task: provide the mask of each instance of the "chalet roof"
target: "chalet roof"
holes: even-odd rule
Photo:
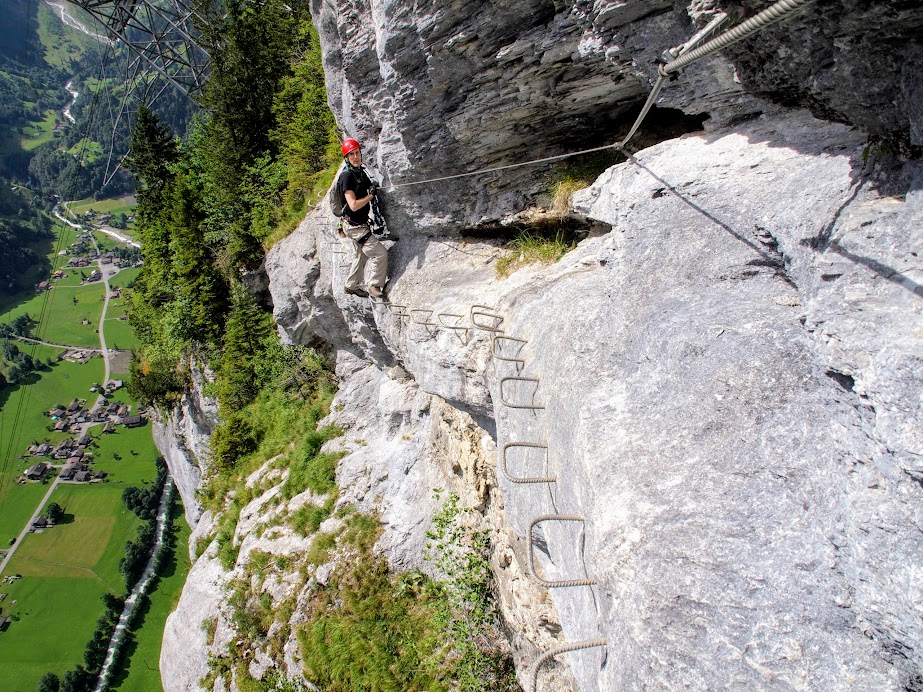
[[[74,480],[78,481],[83,482],[87,481],[90,475],[89,471],[80,471],[75,474]]]
[[[40,476],[44,474],[48,466],[43,462],[39,462],[31,467],[26,471],[26,476]]]

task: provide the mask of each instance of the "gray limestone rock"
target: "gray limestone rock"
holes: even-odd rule
[[[311,5],[319,29],[330,104],[343,131],[362,140],[384,184],[399,186],[384,193],[390,221],[403,235],[469,227],[504,217],[547,193],[553,172],[546,164],[415,186],[405,184],[613,144],[631,123],[657,77],[657,62],[663,51],[683,44],[720,11],[726,9],[735,22],[769,6],[768,0],[638,0],[630,3],[604,0],[438,3],[412,6],[401,0],[335,0]],[[712,130],[793,105],[811,108],[816,115],[853,124],[876,136],[922,145],[923,117],[921,79],[923,10],[917,4],[896,0],[868,4],[857,0],[816,2],[786,21],[690,66],[661,92],[656,109],[675,109],[689,116],[702,116]]]
[[[911,164],[896,178],[885,160],[863,160],[863,137],[849,129],[798,113],[757,119],[742,127],[662,143],[609,170],[576,200],[577,211],[611,225],[610,233],[587,239],[555,265],[525,267],[501,281],[490,266],[501,250],[491,243],[415,238],[392,249],[391,305],[406,305],[407,316],[381,305],[365,313],[343,312],[345,320],[371,321],[413,383],[386,380],[341,354],[344,402],[343,425],[376,432],[375,442],[344,459],[341,479],[362,503],[376,495],[388,515],[388,531],[402,540],[380,545],[403,566],[412,563],[419,520],[400,497],[422,498],[438,477],[410,476],[399,484],[375,470],[376,449],[388,457],[406,418],[381,418],[382,410],[433,411],[434,401],[470,412],[501,468],[493,482],[489,466],[463,475],[487,480],[489,503],[478,502],[477,481],[468,500],[501,527],[494,563],[522,682],[538,653],[557,643],[604,637],[608,646],[566,655],[566,664],[541,670],[542,684],[582,690],[695,687],[904,689],[920,676],[920,537],[921,315],[923,311],[919,167]],[[511,561],[525,571],[531,539],[539,575],[548,580],[596,579],[595,586],[548,589],[549,611],[532,588],[517,597],[521,578],[503,568]],[[270,276],[274,295],[286,295],[291,268]],[[507,477],[554,476],[554,483],[520,484]],[[536,517],[563,514],[583,521],[544,520],[528,531]],[[276,302],[281,331],[292,307]],[[503,447],[524,442],[548,446],[547,459],[539,448]],[[572,683],[550,681],[569,666]],[[462,316],[429,326],[439,314]],[[503,329],[494,340],[484,325]],[[472,305],[490,306],[473,316]]]

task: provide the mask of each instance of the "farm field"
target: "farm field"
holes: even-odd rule
[[[99,348],[97,329],[104,304],[104,283],[98,282],[83,286],[71,286],[63,285],[37,295],[0,315],[0,321],[8,323],[17,317],[26,313],[36,320],[41,316],[41,323],[31,329],[33,336],[38,339],[68,345]]]
[[[75,214],[81,214],[92,209],[94,211],[98,213],[116,214],[119,213],[132,213],[136,202],[134,195],[128,195],[122,197],[98,200],[91,197],[64,203],[70,213]]]
[[[15,636],[0,638],[0,666],[5,672],[4,678],[14,684],[9,687],[0,681],[0,690],[34,690],[46,671],[60,675],[82,662],[84,649],[104,608],[100,598],[105,593],[125,594],[124,580],[118,569],[125,543],[134,536],[139,520],[124,507],[120,494],[128,485],[126,481],[86,485],[60,485],[51,498],[65,509],[64,523],[38,533],[27,535],[5,573],[22,575],[22,579],[1,587],[8,595],[3,603],[5,616],[13,618],[14,626],[4,634],[15,631]],[[150,456],[125,463],[138,467],[123,475],[139,479],[146,475],[148,480],[155,474]]]
[[[0,451],[9,456],[0,470],[0,545],[6,546],[10,538],[16,536],[28,520],[47,488],[40,483],[29,483],[19,486],[14,483],[24,469],[35,462],[31,459],[23,461],[18,458],[35,441],[48,441],[55,443],[67,436],[63,433],[50,432],[48,428],[51,420],[43,413],[59,404],[68,404],[75,396],[90,397],[89,388],[103,377],[104,364],[101,358],[95,358],[83,365],[64,361],[57,362],[50,371],[35,373],[30,384],[0,390]],[[57,355],[61,349],[27,345],[20,342],[21,350],[43,359],[49,354]]]
[[[44,120],[32,123],[23,129],[22,136],[20,140],[21,148],[26,151],[31,151],[52,140],[53,134],[53,128],[62,118],[56,111],[52,110],[46,111]]]
[[[55,239],[42,249],[34,248],[38,251],[45,251],[51,266],[51,272],[66,265],[69,257],[56,254],[60,249],[65,248],[77,240],[78,236],[74,230],[61,224],[56,224],[52,229],[55,235]],[[7,314],[24,303],[32,300],[36,297],[34,291],[30,290],[13,295],[0,297],[0,314]],[[74,281],[70,276],[62,281],[66,284],[75,285],[79,284],[79,272],[64,269],[78,278]],[[36,282],[50,278],[50,273],[33,277]]]
[[[67,151],[81,160],[92,163],[103,155],[103,147],[100,143],[88,138],[84,137]]]
[[[107,317],[104,324],[105,338],[108,347],[120,350],[135,349],[139,347],[139,343],[128,321]]]
[[[0,587],[8,596],[0,605],[4,616],[14,618],[13,626],[0,639],[0,690],[34,690],[41,676],[48,672],[63,673],[82,661],[84,648],[104,607],[99,597],[106,592],[122,595],[127,590],[117,565],[124,554],[125,543],[133,538],[140,520],[125,508],[120,496],[127,487],[146,485],[157,473],[153,462],[157,452],[148,425],[136,428],[117,427],[115,433],[102,435],[102,425],[90,429],[94,442],[89,449],[95,458],[92,469],[108,471],[106,481],[90,484],[61,483],[48,501],[58,503],[65,511],[64,522],[47,530],[26,535],[3,574],[22,574],[22,580]],[[20,486],[7,483],[4,488],[12,499],[18,491],[37,491],[30,502],[18,502],[22,509],[15,533],[20,530],[48,487],[38,482]],[[137,405],[122,389],[110,396],[110,401]],[[47,407],[32,406],[56,399],[32,397],[30,407],[36,414]],[[6,523],[11,520],[10,501],[2,504]],[[88,368],[89,364],[83,366],[63,362],[55,368]],[[73,388],[79,385],[72,376],[66,387]],[[55,652],[50,658],[40,653]],[[89,389],[89,377],[83,383]],[[15,637],[5,636],[15,630]],[[40,382],[29,386],[36,389]]]

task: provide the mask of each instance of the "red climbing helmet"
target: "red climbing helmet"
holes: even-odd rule
[[[361,149],[360,143],[356,139],[348,138],[342,142],[341,147],[342,152],[344,157],[350,153],[357,150]]]

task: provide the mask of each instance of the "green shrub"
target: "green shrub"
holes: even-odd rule
[[[317,532],[320,526],[331,514],[336,498],[333,496],[327,500],[323,506],[318,506],[310,503],[301,507],[292,514],[289,519],[290,524],[301,536],[308,536]]]
[[[520,267],[529,264],[536,263],[549,264],[557,261],[576,246],[576,240],[570,232],[558,231],[551,235],[534,231],[532,232],[522,232],[516,239],[509,243],[507,252],[497,259],[495,268],[498,278],[504,278]]]

